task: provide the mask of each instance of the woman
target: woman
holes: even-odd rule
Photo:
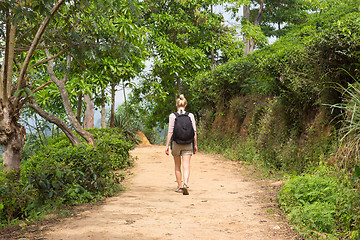
[[[185,99],[184,95],[180,95],[176,102],[177,109],[177,113],[180,115],[188,114],[190,118],[191,122],[194,132],[194,137],[192,142],[187,144],[179,144],[172,140],[176,117],[175,113],[170,114],[169,119],[169,127],[168,131],[166,148],[165,153],[169,156],[169,147],[171,143],[172,154],[174,158],[175,168],[175,173],[176,179],[178,186],[175,192],[182,193],[185,195],[189,195],[188,189],[188,185],[190,174],[190,161],[192,154],[197,152],[197,141],[196,128],[194,116],[192,113],[186,113],[185,109],[187,104],[187,100]],[[183,180],[184,182],[182,186],[182,178],[181,165],[183,165]]]

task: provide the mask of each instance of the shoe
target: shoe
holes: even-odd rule
[[[183,191],[181,187],[176,187],[178,188],[174,191],[178,193],[183,193]]]
[[[184,183],[182,190],[183,195],[189,195],[188,187],[189,188],[186,184],[185,185]]]

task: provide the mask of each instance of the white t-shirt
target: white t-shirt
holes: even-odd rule
[[[173,130],[174,128],[176,115],[173,113],[169,115],[169,125],[168,132],[173,132]],[[191,120],[194,131],[196,132],[196,127],[194,115],[191,113],[189,113],[189,116]]]

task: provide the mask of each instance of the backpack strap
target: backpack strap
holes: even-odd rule
[[[177,118],[180,114],[178,112],[174,112],[174,113]],[[189,112],[185,112],[185,114],[182,114],[188,116],[189,114]]]
[[[173,141],[173,137],[172,135],[170,142],[170,147],[172,150],[172,146],[173,144],[172,145]],[[174,111],[175,118],[179,116],[179,113],[175,112]]]

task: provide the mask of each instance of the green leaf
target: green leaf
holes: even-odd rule
[[[30,96],[34,96],[34,92],[30,89],[28,88],[24,88],[25,92]]]
[[[15,97],[18,97],[23,91],[23,89],[19,89],[21,90],[16,90],[14,94]]]
[[[356,180],[360,178],[360,167],[357,165],[355,165],[354,173],[355,179]]]
[[[61,178],[62,172],[61,171],[57,169],[55,173],[56,173],[56,177],[59,178]]]

